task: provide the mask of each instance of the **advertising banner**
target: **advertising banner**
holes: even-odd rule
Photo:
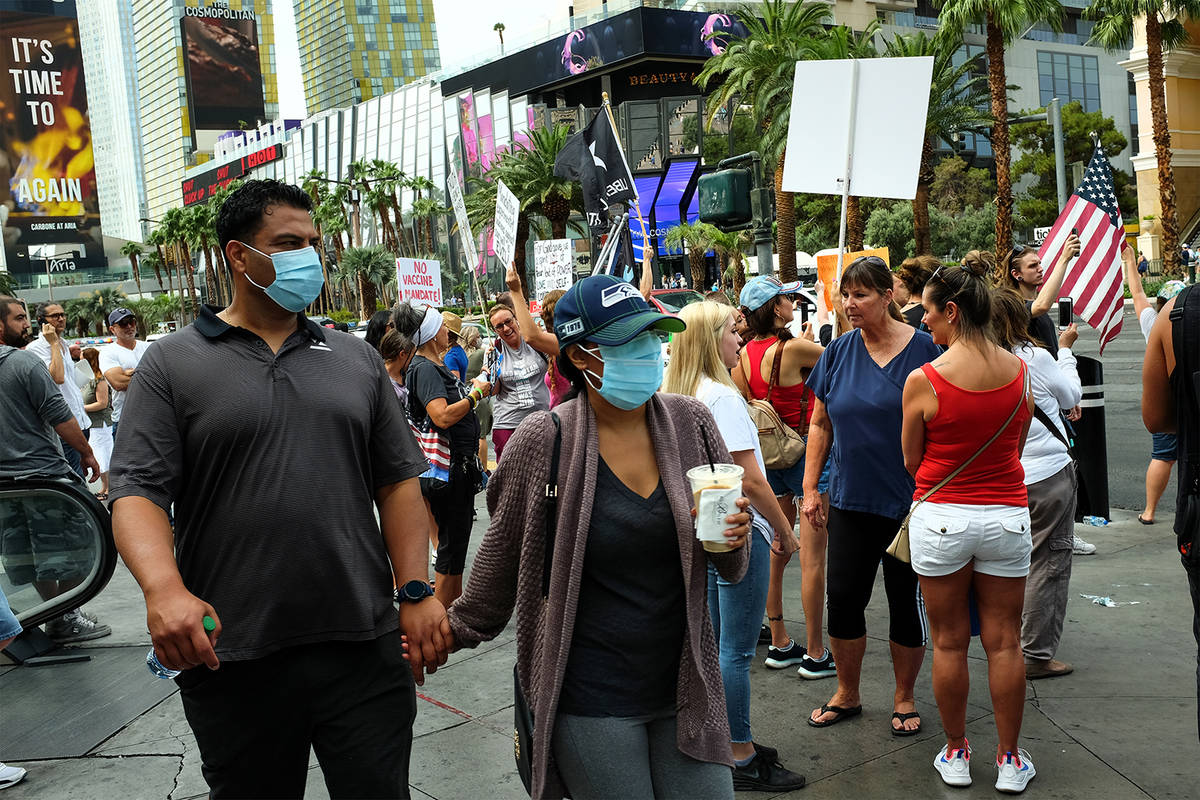
[[[439,307],[443,304],[440,262],[423,259],[397,258],[397,283],[401,300],[413,300]]]
[[[2,232],[8,270],[17,274],[105,267],[84,72],[74,2],[16,2],[0,0],[0,68],[4,73],[0,86],[0,203],[9,210]],[[54,256],[30,255],[30,247],[54,244]]]
[[[554,240],[540,240],[534,243],[535,267],[535,299],[540,302],[548,292],[558,289],[566,291],[571,286],[574,269],[573,242],[569,239],[556,239]]]
[[[220,189],[226,187],[235,180],[244,177],[254,168],[281,159],[284,154],[284,145],[277,143],[250,154],[245,155],[236,161],[208,170],[185,180],[181,184],[183,203],[185,207],[201,202],[206,202]]]
[[[514,258],[516,238],[516,231],[520,205],[518,199],[502,180],[497,179],[497,198],[494,225],[493,247],[502,270],[507,268]]]
[[[180,22],[185,59],[186,86],[193,130],[228,130],[242,128],[244,124],[252,126],[265,117],[263,79],[261,72],[257,23],[252,11],[214,5],[199,7],[186,6]]]

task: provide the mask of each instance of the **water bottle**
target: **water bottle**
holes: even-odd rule
[[[146,658],[147,667],[154,676],[161,679],[173,679],[181,674],[181,670],[176,670],[165,667],[157,658],[154,648],[152,647],[148,652]],[[201,621],[206,632],[210,633],[215,630],[216,625],[214,620],[206,614]]]
[[[1089,526],[1102,527],[1110,524],[1108,520],[1099,516],[1089,515],[1083,517],[1083,522]]]

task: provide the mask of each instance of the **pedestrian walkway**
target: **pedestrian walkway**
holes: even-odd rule
[[[1135,512],[1115,511],[1116,521],[1106,529],[1078,525],[1077,533],[1098,546],[1097,555],[1075,558],[1069,609],[1059,657],[1076,666],[1072,676],[1029,683],[1022,741],[1039,769],[1028,796],[1098,800],[1195,798],[1197,745],[1194,679],[1196,665],[1190,605],[1168,523],[1149,528],[1136,524]],[[4,800],[198,798],[207,795],[197,751],[173,685],[151,677],[143,663],[149,643],[141,594],[121,564],[109,588],[87,607],[114,628],[113,636],[87,644],[92,662],[39,668],[0,667],[4,723],[0,727],[0,759],[29,769],[25,782],[4,792]],[[829,699],[833,681],[803,681],[792,671],[763,668],[764,645],[752,671],[752,718],[756,740],[778,748],[784,763],[808,777],[808,787],[789,796],[801,798],[993,797],[995,739],[982,650],[973,642],[968,734],[975,752],[972,788],[954,791],[942,785],[930,763],[943,741],[930,686],[931,654],[917,683],[917,704],[925,722],[922,735],[901,740],[889,735],[892,685],[886,636],[886,608],[880,584],[868,612],[869,644],[863,668],[863,717],[818,731],[804,724],[810,710]],[[492,644],[457,654],[420,688],[411,773],[414,798],[525,798],[512,761],[512,665],[516,651],[513,625]],[[793,637],[802,638],[799,566],[792,562],[784,600]],[[328,797],[314,756],[307,797]],[[1084,593],[1135,605],[1100,606],[1080,597]],[[480,540],[486,520],[481,497],[474,544]]]

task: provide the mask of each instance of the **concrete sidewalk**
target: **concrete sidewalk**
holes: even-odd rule
[[[1117,799],[1197,797],[1196,645],[1191,633],[1191,609],[1168,518],[1149,528],[1136,523],[1134,512],[1114,511],[1117,520],[1107,528],[1077,527],[1080,535],[1099,546],[1097,555],[1075,558],[1070,605],[1059,657],[1075,665],[1073,676],[1030,683],[1022,739],[1039,771],[1026,794],[1032,797]],[[115,629],[112,636],[90,644],[91,663],[27,669],[0,667],[0,759],[29,769],[25,782],[4,792],[4,800],[171,798],[177,800],[206,796],[198,754],[173,684],[152,678],[143,665],[149,643],[141,594],[121,564],[109,588],[87,607]],[[986,681],[986,662],[976,640],[972,647],[968,735],[975,751],[973,787],[956,791],[942,785],[930,763],[943,742],[930,686],[931,656],[927,658],[916,690],[925,732],[909,739],[890,736],[892,682],[886,638],[886,605],[880,583],[868,611],[869,645],[863,673],[863,717],[819,731],[804,724],[810,710],[830,699],[835,681],[804,681],[792,670],[771,671],[761,665],[762,646],[752,674],[754,739],[779,748],[784,765],[807,776],[809,783],[795,798],[994,797],[991,757],[996,741]],[[515,654],[513,625],[495,643],[457,654],[420,688],[411,773],[413,796],[452,800],[471,797],[525,798],[512,761],[512,665]],[[785,615],[800,619],[800,570],[793,560],[785,582]],[[328,798],[315,758],[311,760],[308,797]],[[1126,604],[1111,608],[1093,604],[1079,594],[1107,596]],[[790,623],[792,637],[803,641],[803,622]],[[474,542],[481,538],[485,515],[481,512]]]

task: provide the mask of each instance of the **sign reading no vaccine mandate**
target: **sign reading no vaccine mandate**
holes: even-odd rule
[[[432,306],[439,306],[443,305],[442,294],[442,282],[439,262],[432,260],[405,258],[396,258],[397,282],[401,300],[414,300]]]
[[[43,272],[47,266],[45,256],[30,257],[30,246],[56,245],[56,260],[68,259],[76,268],[103,268],[105,264],[87,98],[74,0],[0,0],[0,204],[9,208],[2,232],[8,270],[15,273]]]

